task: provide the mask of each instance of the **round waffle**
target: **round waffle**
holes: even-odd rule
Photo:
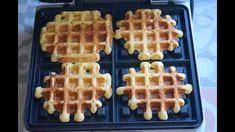
[[[183,36],[183,32],[174,28],[175,24],[176,26],[176,21],[172,19],[169,15],[166,15],[165,18],[161,17],[161,10],[157,9],[139,9],[135,11],[134,15],[132,11],[128,11],[124,20],[119,20],[116,24],[119,29],[118,28],[115,32],[115,36],[113,36],[117,39],[123,38],[126,42],[125,41],[124,47],[128,49],[129,54],[133,54],[136,49],[139,53],[138,58],[140,60],[159,60],[163,59],[163,51],[167,50],[171,51],[178,47],[179,45],[177,41],[177,38]]]
[[[141,71],[136,72],[134,68],[130,68],[128,74],[125,74],[122,79],[127,83],[126,86],[117,88],[116,92],[118,95],[127,94],[129,99],[128,104],[131,109],[134,110],[138,107],[142,108],[144,111],[144,118],[149,121],[152,117],[152,111],[158,111],[158,117],[162,120],[167,120],[168,116],[167,112],[168,108],[173,108],[173,112],[176,113],[180,111],[180,107],[184,105],[184,101],[181,97],[185,94],[190,94],[192,90],[192,86],[189,84],[184,85],[180,82],[186,78],[185,74],[179,73],[176,72],[176,68],[172,66],[170,68],[170,73],[164,71],[164,65],[160,62],[154,62],[150,64],[149,62],[142,62],[140,65]]]
[[[84,111],[88,108],[93,113],[97,112],[97,108],[102,107],[102,103],[98,100],[101,96],[105,96],[107,99],[111,97],[112,93],[111,82],[111,75],[107,73],[103,74],[99,73],[100,66],[96,63],[74,63],[76,64],[68,63],[64,63],[62,66],[62,74],[51,73],[51,75],[44,78],[44,80],[47,84],[46,88],[37,87],[35,93],[35,97],[38,98],[44,97],[46,101],[45,101],[43,106],[48,112],[50,114],[54,113],[54,111],[58,111],[60,114],[59,118],[61,122],[68,122],[70,119],[70,114],[74,113],[74,121],[80,122],[84,120]]]
[[[42,27],[40,41],[42,51],[47,51],[52,54],[51,57],[51,61],[56,62],[54,61],[65,62],[95,62],[100,59],[99,52],[102,50],[104,50],[106,54],[110,54],[111,52],[113,32],[112,29],[112,18],[110,14],[106,14],[104,20],[101,16],[101,13],[97,10],[93,11],[65,11],[55,16],[55,20],[47,23],[45,27]]]

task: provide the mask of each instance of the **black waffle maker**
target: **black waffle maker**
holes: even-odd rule
[[[130,129],[134,130],[147,129],[190,129],[199,127],[201,124],[203,119],[201,99],[198,74],[197,71],[196,58],[195,54],[191,19],[192,17],[193,1],[177,0],[75,0],[71,1],[67,0],[44,0],[44,2],[51,2],[50,5],[38,6],[36,12],[35,18],[33,39],[31,56],[27,90],[27,94],[25,106],[24,120],[26,128],[31,131],[57,131],[102,130],[123,130]],[[160,120],[154,111],[153,114],[153,118],[148,121],[143,118],[143,109],[137,109],[133,111],[127,105],[128,97],[124,95],[119,97],[116,93],[116,88],[126,85],[122,80],[122,75],[127,73],[129,68],[134,68],[139,71],[139,66],[142,61],[138,61],[138,51],[131,55],[128,54],[127,50],[123,46],[124,42],[123,38],[119,40],[113,39],[112,52],[110,55],[106,55],[102,50],[100,53],[100,61],[96,62],[99,63],[101,68],[99,73],[110,73],[112,77],[112,85],[113,91],[112,98],[108,99],[101,97],[100,100],[103,105],[94,115],[88,110],[85,111],[85,120],[82,122],[74,122],[72,115],[69,123],[61,123],[58,118],[59,114],[58,111],[51,115],[50,116],[42,106],[43,106],[44,99],[36,99],[34,96],[35,88],[38,86],[45,86],[42,79],[51,72],[61,73],[61,63],[51,62],[50,59],[50,55],[46,52],[42,52],[39,42],[41,28],[46,25],[46,23],[53,20],[55,15],[65,11],[100,10],[102,17],[106,14],[111,14],[113,19],[113,30],[117,29],[115,22],[125,18],[125,13],[129,10],[134,11],[141,8],[156,9],[162,10],[162,16],[169,15],[177,22],[176,28],[184,32],[183,38],[179,39],[179,47],[172,51],[164,51],[164,58],[162,61],[165,67],[165,70],[168,70],[170,66],[175,66],[177,71],[186,74],[186,79],[182,82],[192,84],[193,90],[191,94],[183,97],[185,104],[181,109],[179,113],[175,114],[170,108],[168,112],[169,119],[165,121]]]

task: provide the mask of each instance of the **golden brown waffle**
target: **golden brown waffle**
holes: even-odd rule
[[[43,27],[41,31],[41,35],[40,42],[42,51],[47,51],[51,53],[51,61],[56,62],[54,61],[65,62],[95,62],[100,59],[99,52],[102,50],[104,50],[106,54],[110,54],[111,52],[113,32],[112,29],[112,18],[110,14],[106,14],[104,20],[101,16],[101,13],[96,10],[94,11],[65,11],[55,16],[55,20],[47,23],[46,27]]]
[[[182,95],[191,93],[193,87],[189,84],[184,85],[180,82],[185,79],[185,74],[179,73],[176,72],[176,68],[172,66],[170,68],[170,73],[164,71],[164,65],[160,62],[154,62],[150,64],[149,62],[142,62],[140,65],[141,71],[136,72],[134,68],[130,68],[128,74],[125,74],[122,79],[127,83],[125,87],[119,87],[116,91],[117,95],[127,94],[129,99],[128,104],[131,109],[134,110],[138,107],[142,108],[144,111],[144,118],[149,121],[152,117],[152,110],[158,111],[158,115],[161,120],[168,120],[167,110],[169,107],[173,108],[174,113],[180,112],[180,107],[184,105],[184,101],[181,97]]]
[[[76,64],[68,63],[64,63],[62,66],[62,74],[51,73],[51,75],[44,78],[44,80],[47,84],[46,88],[37,87],[35,93],[35,97],[38,98],[44,97],[46,100],[43,106],[48,112],[50,114],[54,113],[54,111],[58,111],[60,114],[60,118],[59,116],[61,122],[68,122],[70,119],[70,114],[74,113],[74,121],[80,122],[84,120],[84,112],[86,108],[89,108],[92,113],[96,112],[98,108],[102,106],[102,104],[99,100],[100,97],[104,95],[107,99],[111,97],[112,93],[111,82],[111,75],[107,73],[103,74],[99,73],[100,66],[96,63],[74,63]]]
[[[123,20],[118,21],[116,24],[119,29],[115,31],[115,36],[113,36],[117,39],[124,38],[125,42],[124,47],[128,49],[129,54],[133,54],[136,49],[139,53],[138,59],[141,60],[159,60],[163,59],[163,51],[167,50],[171,51],[175,48],[179,46],[178,42],[177,41],[177,37],[181,37],[183,36],[183,32],[174,28],[176,24],[176,22],[168,15],[166,15],[164,19],[160,16],[161,14],[161,10],[157,9],[137,9],[134,15],[132,11],[128,11],[126,14],[126,18]]]

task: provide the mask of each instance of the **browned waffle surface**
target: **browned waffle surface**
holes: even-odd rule
[[[113,33],[112,28],[112,18],[110,14],[106,14],[104,19],[101,15],[100,11],[95,10],[93,11],[65,11],[60,14],[56,15],[54,21],[48,22],[45,27],[42,28],[41,33],[40,42],[42,50],[51,53],[51,59],[54,63],[56,61],[63,62],[97,62],[100,58],[99,52],[103,49],[106,54],[111,54]]]
[[[124,20],[119,20],[116,24],[119,29],[118,28],[115,32],[115,36],[113,36],[117,39],[123,38],[126,42],[125,41],[124,47],[128,49],[128,54],[133,54],[136,49],[139,53],[138,59],[141,60],[159,60],[163,59],[163,51],[167,50],[171,51],[178,47],[179,45],[177,41],[177,38],[183,36],[183,32],[174,28],[175,24],[176,26],[176,21],[172,19],[169,15],[166,15],[165,18],[161,17],[161,10],[157,9],[137,9],[134,14],[132,11],[128,11]]]
[[[76,122],[80,122],[84,120],[84,111],[88,108],[93,113],[95,113],[99,107],[102,107],[102,103],[98,100],[101,96],[105,96],[107,99],[111,97],[112,93],[111,82],[111,76],[109,73],[103,74],[99,73],[100,66],[96,63],[74,63],[76,64],[68,63],[64,63],[62,66],[62,73],[58,74],[52,72],[51,75],[45,77],[44,82],[48,84],[45,88],[39,87],[36,88],[35,95],[36,98],[41,98],[42,96],[46,100],[43,105],[43,106],[48,112],[50,114],[54,113],[54,111],[58,111],[60,114],[60,118],[59,116],[61,122],[68,122],[70,119],[70,114],[74,114],[74,119]]]
[[[144,111],[144,119],[148,120],[152,119],[152,111],[158,111],[158,115],[159,119],[163,120],[167,120],[168,118],[167,112],[168,108],[172,108],[174,113],[178,113],[180,111],[180,107],[184,105],[184,101],[181,97],[185,94],[190,94],[192,90],[192,86],[189,84],[184,85],[181,81],[186,78],[185,74],[181,73],[177,73],[176,68],[171,66],[169,72],[164,71],[164,67],[162,62],[154,62],[150,64],[149,62],[142,62],[140,65],[141,70],[137,72],[134,68],[130,68],[128,74],[125,74],[122,79],[126,82],[126,86],[124,86],[117,88],[116,92],[118,95],[127,94],[129,99],[128,104],[131,109],[134,110],[138,107],[142,108]]]

